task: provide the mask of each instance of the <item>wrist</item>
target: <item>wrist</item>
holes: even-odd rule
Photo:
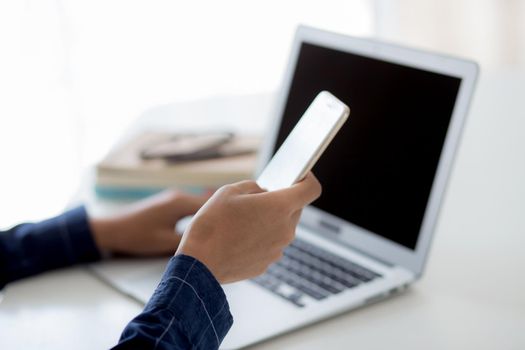
[[[181,244],[177,250],[174,256],[188,256],[192,258],[197,260],[206,267],[219,283],[224,283],[224,278],[223,274],[219,270],[213,262],[211,258],[213,257],[213,252],[206,252],[202,245],[199,245],[193,249],[192,244]]]
[[[108,253],[113,250],[114,246],[112,239],[112,231],[111,227],[112,225],[110,219],[100,219],[93,218],[89,219],[90,225],[92,232],[93,237],[96,245],[99,250],[104,253]]]

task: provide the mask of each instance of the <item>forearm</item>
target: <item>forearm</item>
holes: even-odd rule
[[[93,239],[86,212],[83,207],[79,207],[51,219],[36,223],[22,224],[4,232],[0,232],[0,289],[10,282],[46,271],[79,263],[94,261],[100,259],[100,254]]]
[[[226,298],[221,287],[208,269],[199,261],[188,256],[178,255],[171,259],[160,283],[155,292],[142,313],[133,319],[123,332],[119,343],[114,349],[190,349],[217,349],[233,323]]]

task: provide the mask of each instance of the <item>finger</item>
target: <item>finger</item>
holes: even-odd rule
[[[322,187],[320,183],[313,173],[309,172],[304,179],[298,182],[291,186],[290,190],[292,196],[295,196],[300,203],[302,200],[303,206],[311,203],[318,198],[319,198],[322,192]]]
[[[279,197],[294,209],[298,209],[302,208],[311,203],[321,195],[321,186],[319,182],[315,176],[311,172],[306,175],[304,179],[296,183],[290,187],[285,189],[274,191],[270,193],[276,197]]]
[[[300,219],[302,213],[302,209],[300,209],[298,210],[292,214],[291,219],[293,224],[296,225],[297,225]]]
[[[251,180],[245,180],[230,185],[234,187],[238,190],[243,194],[249,194],[265,192],[255,181]]]

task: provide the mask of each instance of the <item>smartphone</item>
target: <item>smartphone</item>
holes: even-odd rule
[[[261,188],[272,191],[286,188],[303,179],[315,164],[347,119],[350,113],[350,108],[326,90],[317,95],[281,146],[260,174],[256,181]]]

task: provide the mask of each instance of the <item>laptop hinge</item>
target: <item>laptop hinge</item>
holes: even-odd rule
[[[341,240],[337,240],[337,242],[342,244],[347,247],[357,252],[362,255],[366,256],[371,259],[376,261],[386,266],[391,267],[395,266],[395,265],[385,260],[371,254],[353,246]]]

